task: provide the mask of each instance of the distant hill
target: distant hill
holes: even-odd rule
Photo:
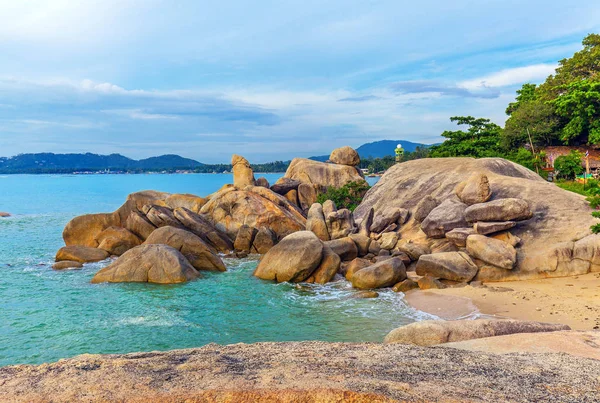
[[[404,140],[383,140],[364,144],[357,148],[356,149],[361,158],[381,158],[387,156],[394,155],[394,151],[398,143],[401,144],[405,151],[414,152],[417,147],[428,147],[431,145],[416,143]],[[320,156],[310,157],[310,159],[323,162],[329,159],[329,154],[324,156]]]
[[[81,154],[69,154],[37,153],[35,154],[22,154],[12,157],[0,157],[0,173],[25,173],[95,171],[107,170],[116,171],[149,171],[191,169],[202,167],[203,163],[176,155],[165,155],[139,160],[134,160],[118,154],[102,155],[89,153]]]

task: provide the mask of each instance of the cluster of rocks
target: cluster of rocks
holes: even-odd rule
[[[0,210],[0,218],[4,218],[9,217],[12,215],[6,212],[1,212]]]
[[[222,257],[244,257],[251,253],[265,254],[285,236],[304,230],[306,226],[306,214],[322,189],[344,184],[336,173],[340,167],[351,168],[353,175],[347,174],[348,181],[365,180],[356,168],[341,163],[359,163],[358,155],[354,150],[343,148],[332,153],[332,159],[340,163],[325,163],[308,160],[294,160],[294,170],[271,187],[265,178],[255,179],[252,168],[246,159],[237,155],[232,156],[233,183],[206,197],[200,197],[189,194],[171,194],[153,191],[144,191],[129,195],[125,204],[113,213],[90,214],[74,218],[64,227],[63,236],[66,246],[57,251],[55,269],[80,268],[85,263],[101,261],[113,256],[118,259],[97,273],[92,282],[117,282],[126,281],[168,283],[187,281],[200,276],[200,270],[225,271]],[[337,232],[341,232],[341,218],[329,222]]]

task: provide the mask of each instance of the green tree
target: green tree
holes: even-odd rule
[[[506,122],[502,137],[501,145],[508,150],[515,149],[529,143],[529,136],[530,134],[534,146],[545,146],[554,144],[559,141],[559,129],[560,119],[555,113],[553,105],[537,100],[521,103],[518,108],[513,111],[512,114]]]
[[[554,167],[557,172],[558,177],[562,179],[573,180],[575,179],[575,177],[583,172],[582,159],[582,154],[576,150],[571,150],[570,154],[557,157],[554,163]]]
[[[535,92],[536,88],[536,84],[527,83],[522,86],[521,90],[517,90],[517,94],[516,101],[509,104],[506,110],[506,114],[510,116],[515,111],[524,103],[528,103],[537,99],[537,96]]]
[[[600,143],[600,81],[591,81],[588,79],[583,79],[569,84],[564,87],[564,92],[555,99],[553,103],[558,114],[565,119],[566,123],[562,129],[561,134],[561,138],[566,142],[578,139],[582,142],[588,142],[594,144]]]
[[[430,157],[452,157],[456,156],[485,157],[489,157],[498,156],[503,154],[500,146],[500,137],[502,128],[489,120],[484,118],[475,118],[471,116],[465,117],[451,117],[450,120],[460,125],[468,126],[467,130],[444,131],[441,135],[447,139],[441,144],[430,148]]]

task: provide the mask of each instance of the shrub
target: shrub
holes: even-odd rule
[[[575,150],[571,150],[571,152],[567,155],[557,157],[554,163],[554,167],[557,172],[558,177],[564,179],[575,179],[576,175],[583,173],[583,168],[581,163],[582,157],[581,153]]]
[[[327,200],[332,200],[338,208],[346,208],[353,212],[361,202],[365,194],[369,190],[369,185],[365,182],[351,182],[339,188],[330,187],[326,192],[319,195],[316,201],[322,204]]]

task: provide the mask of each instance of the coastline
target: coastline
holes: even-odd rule
[[[489,282],[483,287],[473,287],[469,285],[461,288],[451,288],[422,291],[418,290],[408,291],[405,296],[407,303],[416,309],[435,315],[446,320],[452,320],[476,317],[486,317],[505,318],[565,324],[576,330],[597,330],[600,325],[600,273],[590,273],[580,276],[496,283]]]

